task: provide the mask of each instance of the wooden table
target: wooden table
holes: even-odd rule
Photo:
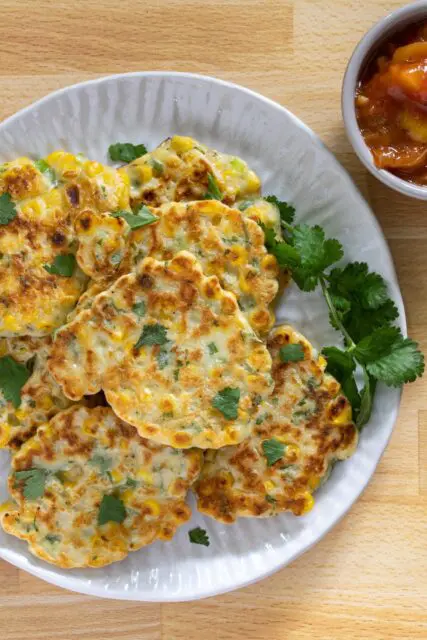
[[[403,3],[399,0],[163,0],[148,2],[143,0],[2,0],[0,7],[0,61],[0,118],[6,117],[52,90],[100,75],[135,70],[182,70],[209,74],[245,85],[288,107],[318,133],[352,175],[378,217],[393,253],[407,309],[410,334],[427,350],[427,290],[427,206],[394,193],[368,175],[351,150],[344,133],[340,111],[340,86],[346,63],[356,43],[375,20]],[[100,600],[59,590],[0,561],[0,639],[7,640],[238,640],[269,638],[273,640],[375,640],[427,638],[427,378],[405,389],[399,421],[389,446],[367,491],[347,516],[321,543],[287,568],[263,582],[231,594],[192,604],[153,605]]]

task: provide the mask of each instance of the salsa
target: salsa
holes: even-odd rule
[[[355,98],[357,120],[362,134],[372,153],[376,166],[385,169],[410,182],[427,186],[427,22],[406,29],[382,46],[368,66],[360,81]]]

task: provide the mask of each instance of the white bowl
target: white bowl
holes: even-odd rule
[[[358,157],[370,172],[383,183],[395,190],[408,196],[422,200],[427,200],[427,187],[419,186],[404,180],[387,171],[376,167],[370,150],[364,140],[359,128],[356,117],[355,100],[355,94],[361,74],[370,58],[378,47],[394,33],[401,30],[411,23],[415,23],[427,18],[427,0],[420,0],[403,7],[393,12],[382,19],[370,29],[357,46],[350,60],[344,77],[342,91],[342,113],[347,135]]]
[[[281,106],[241,87],[210,78],[187,74],[153,72],[114,76],[73,86],[55,93],[15,115],[0,125],[0,162],[21,155],[41,156],[60,146],[106,162],[108,145],[117,141],[145,142],[150,149],[170,134],[188,134],[218,149],[241,155],[261,175],[266,193],[272,193],[295,204],[298,220],[323,226],[328,236],[338,238],[344,246],[348,261],[365,260],[388,281],[391,295],[400,311],[399,326],[405,334],[406,328],[403,305],[389,251],[375,218],[344,170],[307,127]],[[319,540],[348,510],[368,483],[392,432],[400,403],[400,391],[380,386],[370,424],[363,431],[357,451],[351,459],[335,467],[330,479],[317,494],[314,509],[301,519],[288,514],[269,519],[242,519],[232,526],[223,525],[194,511],[193,519],[168,543],[158,542],[130,555],[125,561],[104,568],[88,570],[62,570],[33,557],[25,543],[0,531],[0,557],[43,579],[68,589],[103,597],[151,601],[190,600],[217,594],[249,584],[283,567]],[[340,336],[329,325],[327,308],[320,293],[304,294],[291,286],[280,301],[277,311],[278,322],[289,322],[297,327],[318,347],[328,344],[339,344]],[[196,525],[207,529],[212,544],[207,548],[189,543],[188,531]],[[6,480],[10,461],[5,452],[0,452],[0,502],[7,497]]]

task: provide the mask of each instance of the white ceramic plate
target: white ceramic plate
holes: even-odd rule
[[[187,134],[220,150],[242,156],[262,178],[265,193],[272,193],[296,205],[298,220],[322,225],[330,236],[338,238],[344,246],[347,261],[363,260],[387,279],[392,295],[400,311],[400,328],[406,333],[404,309],[389,251],[375,218],[344,170],[307,127],[281,106],[241,87],[210,78],[187,74],[153,72],[114,76],[73,86],[55,93],[15,115],[0,125],[0,162],[22,155],[42,156],[60,147],[106,162],[108,145],[117,141],[143,142],[151,149],[170,134]],[[372,475],[390,436],[397,416],[400,398],[400,391],[380,388],[371,422],[363,432],[357,452],[351,459],[336,466],[329,481],[317,494],[314,510],[300,519],[288,514],[267,520],[243,519],[231,526],[222,525],[194,511],[192,522],[181,528],[172,543],[158,543],[132,554],[124,561],[102,569],[65,571],[33,558],[24,543],[0,532],[0,556],[15,565],[47,581],[69,589],[103,597],[151,601],[173,601],[197,599],[225,592],[258,580],[284,566],[315,543],[340,519],[362,492]],[[291,287],[280,302],[276,320],[294,324],[316,346],[339,343],[339,335],[329,326],[327,310],[320,293],[303,294]],[[188,530],[198,525],[207,529],[211,542],[208,548],[188,543]],[[0,499],[5,499],[9,456],[0,451]]]

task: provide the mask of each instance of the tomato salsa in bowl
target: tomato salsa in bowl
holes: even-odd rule
[[[404,7],[386,17],[371,29],[357,47],[351,59],[344,79],[342,100],[344,120],[348,136],[359,158],[374,175],[394,189],[413,197],[427,200],[427,0]]]

